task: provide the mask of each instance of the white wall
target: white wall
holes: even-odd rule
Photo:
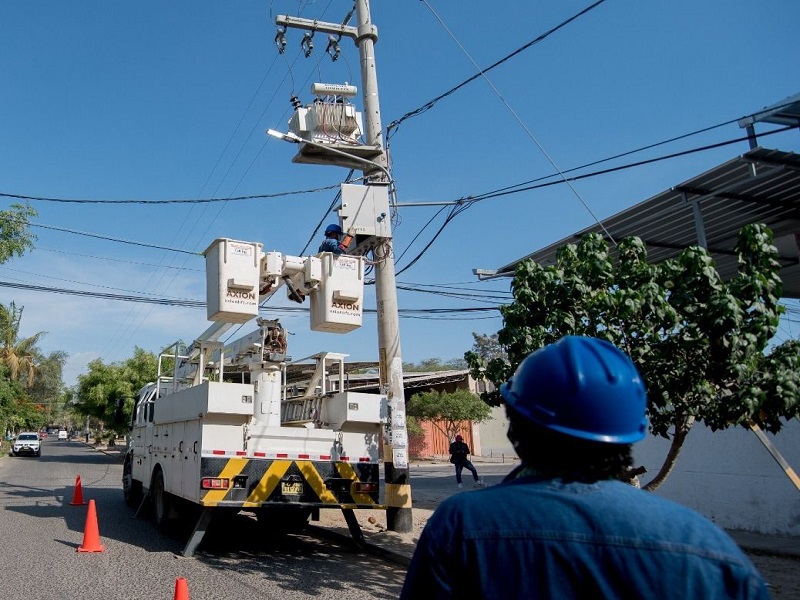
[[[506,435],[508,427],[508,423],[505,413],[505,408],[501,406],[492,408],[492,417],[487,421],[481,423],[475,427],[479,434],[480,445],[475,450],[481,457],[511,461],[516,460],[517,457]]]
[[[714,432],[700,424],[696,424],[688,436],[672,474],[655,493],[695,509],[724,528],[743,530],[768,534],[800,536],[800,493],[753,432],[740,428]],[[634,446],[634,466],[644,465],[649,472],[639,478],[643,484],[647,483],[661,466],[669,446],[668,440],[651,436]],[[792,419],[776,436],[767,435],[793,469],[800,474],[800,422]]]

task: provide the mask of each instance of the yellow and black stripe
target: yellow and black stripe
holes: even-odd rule
[[[326,462],[322,461],[236,457],[203,457],[201,461],[201,478],[217,478],[229,481],[227,489],[201,490],[200,505],[210,507],[220,506],[229,507],[254,508],[271,504],[291,504],[322,508],[361,508],[382,509],[386,507],[379,504],[379,465],[366,463]],[[358,491],[362,484],[373,484],[374,491],[366,492]]]

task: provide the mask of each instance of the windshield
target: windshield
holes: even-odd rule
[[[32,441],[37,439],[37,436],[34,434],[21,434],[18,439],[22,441]]]

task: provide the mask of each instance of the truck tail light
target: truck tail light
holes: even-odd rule
[[[226,478],[215,478],[207,477],[201,479],[201,489],[212,490],[222,489],[226,490],[230,488],[230,480]]]
[[[379,487],[378,483],[374,482],[356,482],[353,487],[355,493],[373,493],[379,491]]]

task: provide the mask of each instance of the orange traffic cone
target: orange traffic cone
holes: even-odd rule
[[[73,498],[69,505],[84,505],[85,503],[83,498],[80,475],[76,475],[76,481]]]
[[[186,578],[180,577],[176,579],[174,596],[174,600],[189,600],[188,584]]]
[[[82,545],[78,547],[77,552],[103,552],[104,548],[100,543],[99,531],[96,513],[95,500],[90,500],[89,503],[84,532],[84,537]]]

